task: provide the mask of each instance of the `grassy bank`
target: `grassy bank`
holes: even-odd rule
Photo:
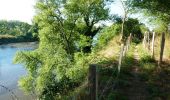
[[[157,65],[158,67],[157,62],[153,59],[152,59],[150,54],[143,48],[142,44],[137,44],[139,45],[132,44],[131,47],[127,53],[126,57],[123,60],[120,74],[117,77],[117,67],[118,61],[115,59],[111,58],[107,58],[107,59],[100,62],[98,68],[98,92],[97,92],[99,100],[151,100],[169,100],[170,96],[169,97],[170,89],[169,80],[170,80],[169,76],[170,70],[169,63],[164,63],[162,68],[158,72]],[[76,100],[87,100],[89,95],[87,94],[89,93],[87,84],[84,86],[83,84],[73,96],[75,98],[79,98]],[[71,99],[67,99],[65,100],[69,100]]]

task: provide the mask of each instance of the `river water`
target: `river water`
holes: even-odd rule
[[[28,42],[30,43],[17,43],[4,45],[0,45],[0,100],[14,100],[12,99],[16,96],[19,100],[33,100],[33,97],[29,95],[24,94],[22,90],[20,90],[17,84],[18,81],[20,77],[26,75],[26,71],[24,67],[22,65],[18,64],[13,64],[13,59],[16,53],[16,52],[20,51],[24,51],[33,50],[37,48],[37,43],[33,42]],[[9,91],[10,89],[10,93]]]

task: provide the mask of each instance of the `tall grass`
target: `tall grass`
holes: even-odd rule
[[[139,62],[141,69],[142,69],[146,71],[147,69],[147,71],[151,71],[155,69],[157,67],[155,59],[153,59],[151,53],[147,50],[144,48],[142,44],[139,44],[137,49],[139,56],[140,60],[139,58]]]

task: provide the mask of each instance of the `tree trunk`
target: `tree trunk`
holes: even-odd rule
[[[163,60],[163,56],[165,43],[165,33],[164,32],[162,33],[161,44],[160,57],[159,65],[160,63],[160,66]]]
[[[155,32],[153,32],[152,39],[152,57],[154,60],[154,48],[155,36]]]

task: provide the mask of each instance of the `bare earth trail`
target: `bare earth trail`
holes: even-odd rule
[[[129,86],[124,88],[121,90],[123,95],[129,100],[147,100],[149,94],[148,93],[146,89],[147,85],[146,87],[146,84],[144,80],[143,82],[139,76],[141,74],[140,69],[139,63],[138,61],[140,60],[137,49],[137,45],[135,48],[134,57],[134,64],[131,69],[131,72],[130,72],[132,76],[130,79],[131,80],[127,80],[131,83],[130,84]]]
[[[118,98],[114,100],[170,100],[170,62],[164,59],[163,63],[160,70],[158,71],[157,65],[158,60],[156,59],[152,61],[152,60],[146,58],[142,58],[146,61],[141,60],[141,56],[138,55],[143,53],[141,53],[141,45],[137,45],[131,49],[134,50],[129,52],[131,53],[132,51],[133,55],[127,56],[127,63],[125,60],[125,65],[123,65],[121,71],[120,76],[117,82],[119,82],[115,85],[113,84],[115,87],[113,91],[111,90],[113,93],[113,94],[117,93],[118,97]],[[115,57],[118,58],[119,56],[119,54],[120,46],[113,40],[102,50],[98,53],[102,56],[107,58],[111,58]],[[110,86],[112,84],[111,82]],[[108,91],[110,91],[109,88]],[[106,94],[108,93],[106,92],[105,92]],[[145,52],[147,51],[142,51]]]

